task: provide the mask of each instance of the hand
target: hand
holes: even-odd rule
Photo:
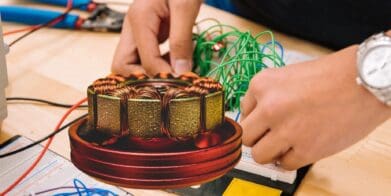
[[[388,119],[391,115],[391,109],[379,101],[363,87],[356,84],[355,79],[357,75],[356,68],[356,56],[357,46],[353,46],[314,61],[291,65],[283,68],[265,70],[253,78],[248,91],[242,101],[241,109],[242,113],[241,124],[243,128],[243,144],[252,147],[252,154],[255,161],[262,163],[277,162],[284,168],[290,170],[296,169],[338,152],[360,140],[373,130],[378,125]]]
[[[133,72],[139,71],[154,75],[159,72],[173,72],[179,74],[192,70],[192,54],[193,50],[192,37],[192,31],[202,0],[135,0],[129,10],[125,19],[119,43],[116,50],[112,66],[112,71],[125,76]],[[159,44],[165,41],[169,37],[170,47],[170,59],[171,65],[161,57],[159,49]],[[141,62],[142,66],[138,66]]]

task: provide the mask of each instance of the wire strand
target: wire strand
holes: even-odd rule
[[[60,15],[44,23],[39,25],[31,26],[31,29],[28,27],[23,29],[15,30],[12,32],[7,32],[4,34],[9,35],[15,33],[21,32],[26,30],[30,30],[28,32],[17,38],[9,44],[8,43],[9,47],[10,47],[17,43],[21,40],[25,38],[35,32],[45,27],[52,26],[56,25],[57,24],[62,21],[67,14],[71,12],[74,8],[72,5],[73,5],[73,0],[68,0],[66,10]],[[78,7],[84,6],[86,4],[81,4],[83,5],[79,5]]]
[[[42,103],[57,107],[65,108],[69,108],[73,106],[72,104],[67,104],[56,102],[51,101],[42,99],[26,97],[7,97],[6,100],[9,101],[26,101]],[[89,106],[87,105],[80,105],[79,108],[86,108]]]
[[[0,155],[0,159],[3,158],[7,158],[5,157],[11,156],[24,151],[33,147],[50,138],[56,135],[70,126],[76,122],[87,116],[89,114],[85,114],[75,119],[58,129],[59,130],[54,130],[53,132],[46,136],[32,143],[18,149],[10,152],[5,153]]]
[[[240,109],[240,98],[244,95],[248,88],[251,79],[259,72],[267,68],[284,66],[283,57],[284,53],[282,45],[275,40],[272,31],[264,31],[254,35],[249,32],[243,32],[232,26],[221,24],[215,20],[207,19],[196,23],[196,27],[199,29],[198,24],[206,21],[212,21],[216,24],[209,27],[205,30],[194,35],[193,39],[196,43],[193,56],[194,64],[193,71],[198,73],[202,76],[206,76],[211,77],[218,81],[224,86],[225,94],[225,103],[229,110]],[[265,43],[260,41],[268,35],[271,41]]]
[[[50,137],[48,141],[37,158],[23,174],[19,177],[0,194],[1,196],[5,195],[18,185],[38,164],[43,157],[47,151],[50,145],[54,138],[55,137]],[[58,130],[61,126],[62,124],[72,111],[73,111],[80,105],[86,101],[87,101],[87,98],[84,98],[78,102],[71,108],[67,110],[67,111],[56,126],[54,130]]]

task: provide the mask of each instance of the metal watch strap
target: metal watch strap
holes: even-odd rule
[[[379,90],[381,89],[370,88],[372,87],[365,87],[373,93],[371,94],[374,94],[377,98],[388,106],[391,107],[391,88],[383,89]]]
[[[381,41],[390,42],[391,42],[391,37],[387,35],[383,32],[376,34],[366,39],[363,43],[359,45],[358,52],[360,54],[361,54],[367,49],[368,45],[370,47],[373,42]],[[363,55],[359,55],[361,56]]]
[[[364,53],[366,52],[368,48],[370,48],[374,45],[375,45],[379,42],[388,43],[386,44],[391,44],[391,37],[387,35],[383,32],[382,32],[372,36],[367,39],[359,46],[357,54],[358,54],[358,61],[361,61]],[[359,84],[363,86],[367,89],[376,97],[382,102],[388,106],[391,107],[391,87],[386,88],[382,89],[374,88],[366,84],[362,80],[359,76],[358,78]]]

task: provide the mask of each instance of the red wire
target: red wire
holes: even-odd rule
[[[14,188],[31,172],[37,165],[43,157],[44,155],[47,151],[54,137],[51,137],[46,144],[37,158],[27,170],[16,180],[0,194],[0,196],[4,196]],[[88,99],[86,97],[78,102],[69,109],[67,111],[63,116],[54,129],[57,130],[61,127],[62,124],[72,111],[73,111],[77,108]]]
[[[5,36],[21,32],[25,31],[32,30],[39,27],[41,25],[34,25],[36,26],[31,26],[24,28],[14,30],[6,32],[3,33],[3,36]]]
[[[0,194],[0,196],[4,196],[19,184],[32,170],[36,167],[47,151],[50,145],[54,138],[55,137],[51,137],[46,144],[37,158],[28,169]],[[59,122],[55,128],[55,130],[58,130],[61,126],[62,124],[72,111],[74,111],[79,106],[87,100],[87,98],[84,98],[71,107],[64,115]],[[39,28],[43,25],[36,25],[34,26],[33,26],[4,33],[4,35],[8,35],[20,32],[29,30],[33,30],[37,28]],[[68,0],[67,4],[66,11],[68,11],[72,9],[73,1],[74,0]],[[63,18],[59,18],[59,19],[54,21],[50,26],[54,25],[63,20]]]
[[[10,31],[6,32],[3,33],[3,36],[5,36],[9,35],[26,31],[33,30],[34,30],[41,27],[42,25],[42,24],[40,25],[36,25],[23,28]],[[68,0],[67,2],[67,6],[65,12],[69,11],[71,8],[72,10],[73,0]],[[60,18],[49,25],[49,26],[53,26],[57,24],[63,20],[65,18],[63,17]]]

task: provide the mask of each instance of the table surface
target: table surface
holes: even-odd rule
[[[86,88],[92,81],[109,73],[114,50],[119,39],[118,34],[110,33],[99,33],[51,29],[42,29],[12,47],[7,57],[9,80],[9,85],[6,91],[7,96],[21,96],[41,98],[66,103],[74,103],[86,96]],[[317,162],[310,170],[296,193],[298,195],[387,195],[391,195],[391,120],[379,127],[363,140],[342,152]],[[42,105],[18,104],[8,104],[8,117],[3,123],[0,134],[0,142],[16,134],[20,134],[33,139],[38,139],[48,134],[65,111],[66,110]],[[211,17],[219,20],[223,23],[232,25],[244,30],[249,30],[254,33],[266,30],[264,26],[249,21],[214,8],[203,5],[200,12],[199,19]],[[331,52],[331,51],[311,43],[276,32],[276,37],[287,49],[296,50],[314,56],[321,56]],[[61,132],[54,140],[50,148],[62,155],[69,158],[70,149],[67,132]],[[131,190],[132,193],[146,195],[168,195],[164,192],[145,190]],[[3,0],[1,4],[27,4],[31,6],[39,6],[30,2],[11,0]],[[3,23],[3,32],[23,27],[20,25]],[[71,115],[68,119],[72,119],[87,112],[84,110],[79,110]],[[4,39],[8,43],[17,36],[11,35]]]

